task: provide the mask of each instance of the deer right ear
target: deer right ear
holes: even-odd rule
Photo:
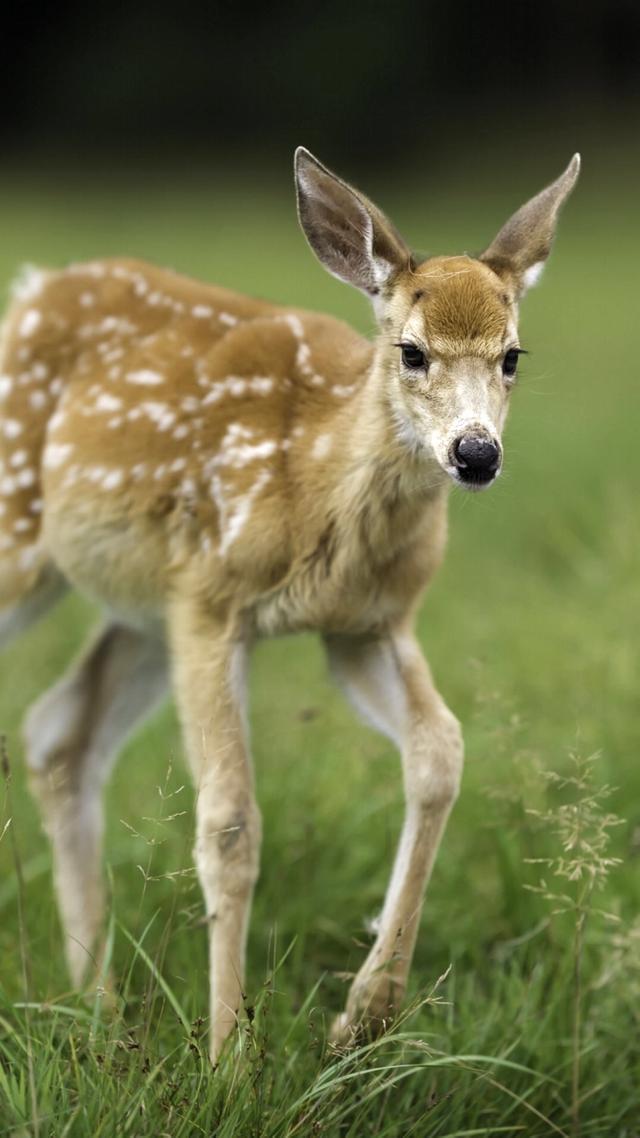
[[[374,302],[390,279],[411,263],[410,251],[392,224],[367,198],[329,171],[302,146],[295,152],[295,174],[299,220],[309,244],[320,261],[333,275],[365,292]]]

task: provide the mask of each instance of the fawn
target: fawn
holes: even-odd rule
[[[111,764],[123,741],[172,684],[197,793],[196,865],[205,900],[210,946],[210,1051],[214,1063],[241,1013],[245,946],[251,897],[258,872],[261,825],[247,743],[245,684],[248,650],[257,637],[310,629],[321,632],[333,673],[361,715],[396,743],[402,754],[406,812],[393,871],[374,942],[334,1026],[334,1038],[347,1042],[364,1029],[381,1029],[394,1014],[405,990],[425,889],[444,827],[459,788],[463,750],[459,725],[437,691],[412,629],[419,599],[444,555],[448,488],[485,489],[498,477],[502,462],[501,436],[518,364],[517,302],[539,275],[552,243],[558,211],[579,175],[578,154],[559,178],[516,212],[481,256],[432,257],[419,263],[379,209],[300,147],[295,166],[299,220],[311,247],[327,270],[371,297],[380,331],[372,344],[334,317],[272,305],[132,260],[111,258],[52,271],[29,269],[18,280],[3,328],[0,367],[0,643],[28,626],[72,584],[105,607],[106,622],[77,662],[29,711],[25,731],[28,770],[53,848],[54,874],[71,978],[79,987],[96,961],[104,904],[101,868],[101,791]]]

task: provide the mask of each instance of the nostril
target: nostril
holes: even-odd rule
[[[499,466],[500,458],[500,450],[492,440],[482,436],[463,436],[454,442],[453,451],[456,464],[461,470],[470,475],[487,474],[494,474]]]

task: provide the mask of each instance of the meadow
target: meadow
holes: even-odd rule
[[[402,812],[400,766],[390,744],[357,723],[326,675],[321,649],[312,636],[269,642],[258,647],[253,665],[251,728],[265,843],[250,936],[246,1023],[214,1074],[206,1060],[206,949],[200,897],[192,866],[193,803],[173,709],[167,706],[127,744],[106,795],[110,959],[118,990],[113,1009],[69,992],[51,886],[49,851],[26,787],[19,726],[24,710],[70,660],[98,616],[87,602],[72,596],[0,657],[0,730],[6,735],[0,839],[0,1136],[138,1136],[459,1138],[475,1135],[635,1137],[640,1133],[640,764],[638,760],[639,537],[638,496],[637,266],[640,244],[637,206],[623,179],[602,175],[586,150],[584,176],[561,221],[558,241],[542,283],[523,304],[522,343],[527,349],[506,435],[506,470],[496,486],[483,496],[452,492],[448,557],[421,610],[420,635],[441,691],[464,725],[467,758],[462,794],[452,814],[425,906],[406,1011],[390,1035],[352,1051],[335,1051],[326,1031],[370,942],[369,922],[381,904]],[[0,280],[8,283],[21,261],[53,264],[110,253],[135,254],[255,294],[337,313],[367,332],[373,325],[365,301],[321,272],[296,226],[292,187],[284,176],[260,189],[213,174],[180,186],[149,175],[97,180],[7,177],[0,189]],[[410,196],[380,181],[368,187],[415,245],[438,253],[483,247],[514,208],[560,170],[541,152],[508,180],[494,168],[447,171]]]

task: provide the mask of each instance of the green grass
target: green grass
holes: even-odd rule
[[[1,657],[0,716],[12,768],[0,828],[12,817],[0,845],[0,1135],[115,1135],[326,1136],[601,1135],[631,1138],[639,1132],[640,927],[637,648],[640,633],[637,439],[640,405],[635,353],[639,235],[637,205],[591,175],[586,154],[586,176],[564,216],[556,251],[542,285],[523,306],[523,343],[530,348],[507,431],[507,471],[496,488],[479,498],[453,494],[448,559],[423,608],[419,632],[442,692],[463,722],[468,752],[463,791],[450,821],[425,907],[406,1016],[389,1038],[350,1054],[331,1052],[325,1030],[367,948],[366,920],[380,907],[401,816],[400,766],[388,743],[358,725],[326,679],[320,648],[310,636],[261,645],[253,668],[252,733],[265,839],[250,940],[247,1001],[256,1014],[216,1074],[205,1059],[206,969],[200,898],[191,870],[192,806],[174,714],[166,709],[126,747],[107,795],[112,962],[120,997],[114,1014],[69,993],[51,887],[49,853],[24,781],[18,723],[29,702],[59,673],[96,616],[86,603],[73,597]],[[372,324],[365,304],[317,268],[295,226],[292,198],[271,193],[256,210],[255,189],[196,185],[180,192],[150,180],[146,187],[7,185],[0,193],[0,276],[7,281],[20,261],[58,262],[117,251],[138,254],[248,291],[337,312],[366,330]],[[496,170],[463,191],[442,180],[432,200],[381,195],[411,239],[438,252],[482,245],[536,180],[494,200],[487,191]],[[588,791],[551,783],[542,771],[571,772],[571,753],[594,754],[593,785],[616,788],[601,807],[625,819],[611,831],[611,866],[598,893],[560,875],[562,803],[572,802],[589,841]],[[530,889],[542,878],[571,899],[562,905]],[[579,1128],[571,1088],[579,1064]]]

